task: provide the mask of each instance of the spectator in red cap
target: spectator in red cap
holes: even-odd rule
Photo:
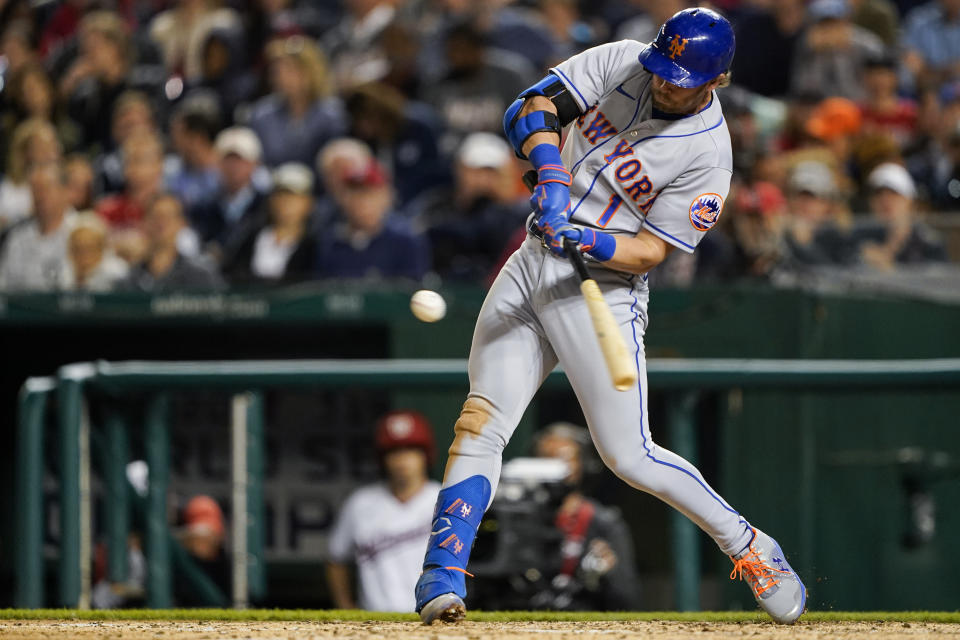
[[[395,192],[391,181],[381,165],[371,158],[364,166],[358,167],[345,178],[342,192],[337,194],[341,217],[337,223],[321,230],[319,257],[317,263],[318,275],[323,278],[359,278],[372,280],[394,278],[422,279],[430,268],[431,256],[428,238],[422,233],[418,232],[401,216],[395,213]]]
[[[428,478],[428,469],[434,458],[434,440],[431,426],[423,415],[414,411],[402,410],[388,413],[378,421],[374,440],[384,477],[383,481],[357,489],[343,505],[329,538],[327,576],[334,605],[342,609],[362,608],[367,610],[411,612],[414,608],[414,587],[420,572],[423,550],[429,536],[434,505],[440,484]],[[349,568],[355,562],[359,596],[355,599]]]
[[[196,495],[189,500],[181,511],[182,526],[179,532],[179,538],[184,548],[201,570],[203,570],[220,589],[223,594],[229,594],[231,587],[231,576],[230,563],[224,547],[226,529],[223,512],[217,501],[208,495]],[[177,606],[209,606],[209,602],[196,589],[193,583],[178,572],[175,575],[174,594]]]
[[[203,560],[211,560],[221,553],[225,530],[223,513],[217,502],[211,497],[204,495],[198,495],[189,500],[183,511],[184,528],[183,537],[184,545],[189,553],[196,558]]]

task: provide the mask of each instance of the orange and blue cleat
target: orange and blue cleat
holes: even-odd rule
[[[753,527],[753,538],[748,546],[738,554],[730,557],[734,564],[730,579],[745,579],[749,584],[757,602],[776,622],[787,624],[795,622],[805,610],[806,590],[799,577],[787,562],[779,545],[773,538]]]

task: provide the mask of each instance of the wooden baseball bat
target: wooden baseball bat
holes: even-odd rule
[[[597,282],[589,274],[583,256],[576,245],[568,239],[564,239],[564,252],[580,279],[580,289],[586,303],[595,334],[598,340],[604,360],[614,386],[619,391],[624,391],[636,385],[639,376],[634,362],[631,358],[620,330],[609,306],[604,299]],[[537,181],[536,171],[528,171],[523,177],[524,182],[532,191]]]

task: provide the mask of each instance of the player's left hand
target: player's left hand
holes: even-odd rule
[[[532,207],[541,215],[562,215],[565,219],[569,217],[570,201],[570,195],[569,188],[572,183],[572,175],[561,165],[546,165],[539,168],[537,172],[537,182],[533,189],[530,201]]]
[[[563,253],[563,238],[567,237],[575,242],[579,242],[579,230],[568,223],[570,212],[570,200],[569,187],[572,182],[572,176],[564,167],[557,165],[546,165],[539,168],[537,175],[538,181],[534,188],[530,201],[537,214],[537,225],[544,233],[546,243],[552,251],[559,254]]]

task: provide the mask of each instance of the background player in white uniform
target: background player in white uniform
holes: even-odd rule
[[[804,611],[805,589],[774,540],[754,527],[712,489],[692,464],[654,443],[648,424],[643,335],[647,325],[647,273],[675,249],[691,252],[719,217],[731,180],[732,156],[728,131],[714,90],[727,81],[734,48],[733,28],[721,15],[707,9],[686,9],[667,20],[650,46],[628,40],[599,46],[572,57],[523,94],[504,116],[505,132],[520,156],[528,158],[538,172],[530,237],[507,262],[492,287],[478,317],[469,360],[470,392],[457,423],[417,593],[417,610],[425,622],[463,618],[467,560],[476,528],[496,489],[504,447],[536,389],[559,361],[579,399],[597,450],[608,467],[630,485],[663,499],[696,522],[734,562],[736,574],[748,581],[759,604],[778,622],[793,622]],[[637,387],[622,393],[612,388],[572,266],[561,256],[564,241],[575,243],[592,261],[591,269],[635,357],[640,376]],[[569,125],[562,154],[558,150],[561,126]]]
[[[328,583],[337,608],[360,608],[376,611],[410,611],[414,606],[413,590],[422,559],[423,545],[429,534],[433,508],[440,487],[439,483],[429,480],[427,470],[434,454],[433,429],[421,414],[409,411],[390,412],[378,421],[375,442],[386,480],[357,489],[343,505],[329,539]],[[358,603],[354,599],[348,566],[351,562],[356,563],[359,591]]]

